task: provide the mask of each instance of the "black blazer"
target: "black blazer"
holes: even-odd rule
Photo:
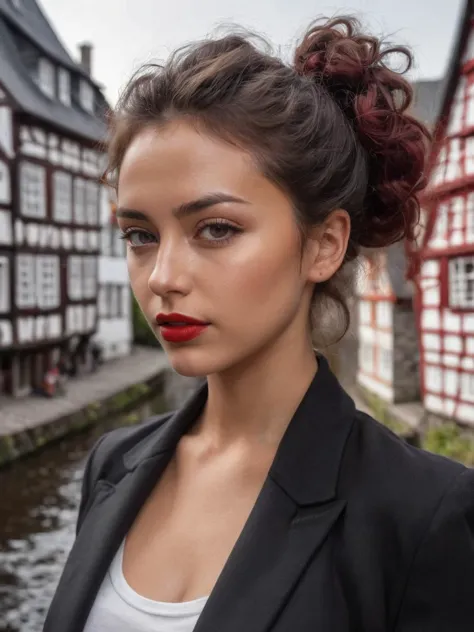
[[[474,470],[409,446],[376,421],[355,409],[353,401],[343,390],[322,357],[320,367],[287,430],[256,503],[195,628],[195,632],[474,632]],[[115,552],[173,453],[177,442],[193,423],[206,401],[208,387],[204,384],[177,413],[162,415],[139,427],[117,429],[99,439],[86,465],[76,539],[45,622],[44,632],[82,632],[98,590]]]

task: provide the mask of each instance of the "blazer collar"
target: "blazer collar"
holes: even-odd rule
[[[345,445],[353,423],[355,408],[354,402],[343,389],[330,369],[327,360],[318,353],[318,369],[309,387],[295,413],[281,441],[269,474],[272,479],[300,506],[325,502],[335,497],[339,468]],[[175,449],[182,435],[187,432],[204,408],[208,394],[208,388],[206,383],[187,399],[184,405],[156,430],[153,437],[148,436],[123,455],[124,463],[127,470],[131,471],[144,461]]]

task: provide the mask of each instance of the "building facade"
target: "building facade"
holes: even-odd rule
[[[97,328],[98,267],[100,250],[101,206],[101,189],[98,181],[104,164],[105,113],[107,105],[99,87],[90,76],[90,69],[74,61],[63,47],[35,0],[0,0],[0,392],[22,396],[41,384],[45,372],[66,355],[78,367],[86,358],[87,343]],[[83,52],[91,53],[86,45]]]
[[[104,361],[130,354],[133,334],[132,332],[131,293],[127,266],[125,257],[126,247],[124,240],[120,239],[120,231],[115,220],[114,209],[114,201],[112,193],[106,186],[102,186],[101,193],[101,246],[98,275],[99,289],[98,306],[99,316],[97,333],[95,339],[103,350]]]
[[[420,368],[423,403],[428,412],[474,426],[474,21],[474,1],[467,0],[454,46],[438,123],[437,141],[433,147],[428,186],[424,201],[426,224],[419,254],[421,265],[418,279],[417,314],[420,337]]]

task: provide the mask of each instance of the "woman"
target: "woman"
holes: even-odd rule
[[[474,474],[462,465],[412,448],[356,408],[313,346],[323,337],[337,336],[337,313],[346,314],[341,278],[362,247],[380,247],[413,236],[419,211],[416,195],[422,189],[427,131],[407,113],[412,91],[401,75],[386,68],[380,41],[360,34],[356,21],[341,19],[312,27],[299,46],[292,68],[237,34],[203,42],[179,52],[163,67],[153,67],[131,81],[116,111],[110,142],[110,173],[117,177],[119,224],[128,245],[128,264],[133,290],[143,312],[162,343],[173,369],[181,375],[207,377],[206,383],[176,413],[163,415],[135,428],[120,429],[104,436],[93,449],[86,467],[76,539],[45,624],[45,632],[169,632],[289,632],[472,631],[474,624]]]

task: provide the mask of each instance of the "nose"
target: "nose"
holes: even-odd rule
[[[171,240],[166,243],[161,241],[156,257],[154,266],[148,281],[148,287],[154,294],[160,297],[164,297],[172,293],[185,295],[189,293],[191,288],[190,268],[187,254],[184,249],[177,244],[175,240]]]

